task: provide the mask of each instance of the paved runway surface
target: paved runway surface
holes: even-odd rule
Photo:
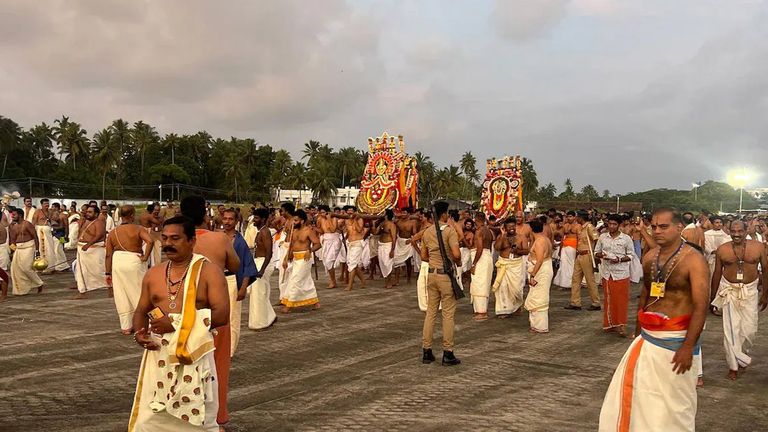
[[[457,313],[456,352],[464,364],[451,368],[420,364],[420,339],[423,314],[417,310],[415,284],[385,291],[380,280],[355,291],[326,290],[323,276],[318,284],[322,310],[284,316],[268,331],[256,332],[244,328],[239,350],[234,357],[230,389],[231,431],[379,430],[440,431],[457,430],[596,431],[601,403],[611,375],[630,341],[602,333],[600,312],[562,310],[568,295],[553,287],[550,315],[550,335],[529,334],[526,314],[504,320],[472,321],[469,301],[461,300]],[[141,353],[130,337],[121,336],[114,304],[105,291],[94,292],[88,301],[71,301],[73,280],[71,273],[44,277],[48,289],[41,295],[10,298],[0,306],[0,431],[61,431],[98,432],[126,430]],[[765,324],[754,351],[754,364],[736,384],[725,380],[721,320],[710,315],[704,341],[706,387],[699,391],[698,431],[768,431],[768,371]],[[244,310],[243,322],[246,326],[248,309]]]

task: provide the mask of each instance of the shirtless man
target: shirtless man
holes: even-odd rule
[[[11,213],[7,213],[4,206],[0,211],[0,269],[7,271],[9,269],[10,261],[10,252],[9,245],[6,243],[8,239],[8,228],[11,222],[6,215]]]
[[[470,290],[474,313],[473,319],[479,321],[488,319],[487,308],[491,285],[494,266],[491,251],[491,247],[494,240],[494,236],[486,223],[485,214],[478,212],[475,216],[475,223],[477,227],[474,238],[475,255],[470,270],[472,277],[470,285]]]
[[[517,225],[515,217],[509,217],[500,227],[500,233],[497,237],[493,247],[499,252],[499,258],[496,264],[497,272],[493,287],[496,301],[495,312],[497,318],[506,318],[513,314],[519,314],[523,301],[523,290],[526,277],[522,274],[517,277],[511,277],[515,269],[520,273],[524,271],[525,267],[521,258],[529,254],[529,244],[527,236],[521,236],[516,233]]]
[[[552,246],[549,238],[543,235],[543,223],[535,218],[529,225],[534,235],[534,240],[530,247],[527,270],[530,290],[524,304],[525,309],[529,311],[529,332],[534,333],[549,333],[548,323],[549,295],[553,277],[552,257]]]
[[[284,270],[288,267],[289,262],[293,262],[293,265],[283,301],[283,313],[290,313],[292,308],[308,306],[314,306],[315,309],[319,309],[319,301],[311,274],[311,266],[310,262],[312,254],[321,248],[319,237],[315,229],[308,225],[307,213],[300,209],[295,212],[292,223],[291,241],[288,252],[282,263]]]
[[[528,243],[532,244],[534,240],[534,236],[530,226],[526,223],[525,216],[523,211],[517,211],[515,219],[517,224],[516,229],[516,236],[526,237]],[[545,231],[549,228],[546,225],[544,228],[543,234],[549,237],[549,233]]]
[[[41,273],[48,274],[53,272],[56,264],[62,265],[56,261],[56,245],[53,244],[55,240],[53,236],[53,232],[52,225],[53,225],[52,212],[48,198],[43,198],[40,202],[41,206],[33,214],[31,221],[35,226],[39,241],[39,247],[38,252],[47,260],[49,267]]]
[[[129,335],[133,332],[132,323],[133,315],[141,294],[141,285],[143,277],[147,270],[147,262],[152,252],[153,242],[148,232],[139,225],[134,224],[135,208],[131,205],[123,205],[120,210],[122,223],[111,232],[106,241],[105,273],[108,289],[113,293],[121,327],[121,332],[125,335]]]
[[[72,299],[79,300],[87,298],[87,292],[93,290],[107,286],[104,263],[106,254],[104,247],[104,242],[106,238],[106,224],[104,219],[99,218],[99,209],[95,206],[89,206],[86,210],[83,224],[79,232],[77,258],[78,264],[75,276],[79,293]],[[112,293],[109,291],[110,298]]]
[[[170,314],[181,314],[180,324],[198,326],[200,322],[212,329],[228,327],[230,314],[226,280],[219,266],[193,253],[196,243],[196,231],[193,222],[185,217],[174,217],[166,221],[162,233],[163,251],[168,259],[164,264],[151,268],[143,279],[140,298],[133,317],[133,327],[137,329],[135,340],[141,347],[154,352],[146,353],[142,364],[135,402],[134,410],[138,410],[136,430],[154,430],[161,426],[163,430],[176,430],[173,425],[182,420],[171,418],[166,410],[155,412],[149,407],[154,391],[162,391],[163,386],[154,383],[165,379],[165,372],[173,370],[173,366],[166,367],[168,351],[175,352],[158,344],[157,334],[161,336],[179,331],[171,323]],[[213,424],[217,409],[221,413],[222,394],[218,394],[219,407],[213,397],[204,397],[206,426]],[[183,308],[189,278],[197,276],[194,308]],[[219,365],[217,360],[215,367],[217,374],[212,383],[195,373],[184,381],[200,379],[201,387],[219,384],[227,379],[218,373]],[[192,367],[198,364],[204,369],[213,368],[211,355],[207,354],[192,363]],[[180,386],[186,401],[201,394],[190,391],[195,385]],[[148,320],[148,315],[154,308],[162,312],[159,318]],[[210,318],[200,319],[199,312],[210,309]],[[204,390],[205,396],[216,395],[214,388]],[[190,347],[183,352],[191,351],[196,347]],[[199,430],[210,430],[207,426]],[[165,355],[158,355],[158,350]],[[223,424],[217,420],[219,427]],[[155,366],[160,362],[160,367]]]
[[[689,212],[682,213],[682,220],[685,227],[681,234],[682,238],[687,242],[697,247],[700,251],[704,251],[704,231],[700,226],[696,226],[695,220],[693,214]]]
[[[15,249],[14,255],[11,265],[11,278],[14,282],[13,289],[13,295],[26,295],[31,289],[36,287],[39,294],[43,291],[43,282],[37,273],[32,268],[33,261],[39,256],[39,241],[37,237],[34,225],[23,218],[25,210],[17,208],[11,208],[12,222],[9,228],[9,242]]]
[[[341,239],[341,235],[338,230],[339,226],[336,220],[332,218],[329,207],[321,204],[316,221],[316,226],[323,241],[322,260],[329,277],[328,289],[332,289],[337,287],[336,273],[335,269],[339,260],[339,256],[342,248]]]
[[[395,286],[399,285],[401,273],[401,268],[405,265],[407,282],[409,285],[413,271],[412,250],[412,246],[410,246],[410,238],[419,231],[419,226],[417,218],[412,215],[412,209],[407,209],[397,215],[395,222],[398,229],[398,235],[395,254],[394,270],[395,274]]]
[[[211,263],[222,272],[226,279],[224,286],[227,291],[221,294],[230,298],[237,297],[237,287],[235,275],[240,265],[239,259],[228,236],[222,232],[214,232],[207,229],[209,218],[205,210],[205,199],[200,196],[188,196],[182,200],[180,207],[182,215],[188,217],[196,228],[194,247],[194,253],[202,255]],[[228,318],[227,324],[218,328],[218,334],[213,338],[216,349],[214,354],[218,381],[218,391],[219,403],[217,421],[219,425],[224,425],[230,421],[227,404],[231,355],[231,331]],[[229,315],[229,306],[226,311]]]
[[[393,266],[395,253],[397,233],[397,227],[394,221],[394,214],[392,210],[386,210],[384,220],[376,225],[376,234],[380,235],[378,244],[379,248],[378,252],[379,258],[379,263],[385,282],[385,288],[389,289],[393,287],[395,283],[395,278],[393,272]]]
[[[768,306],[768,271],[768,260],[765,246],[756,240],[746,240],[745,222],[735,220],[731,226],[731,235],[732,241],[725,243],[718,248],[715,255],[715,265],[711,283],[711,304],[714,313],[718,308],[722,311],[724,334],[724,344],[727,363],[729,368],[728,377],[731,381],[737,379],[738,372],[748,366],[752,359],[748,354],[755,338],[758,326],[758,305],[761,312]],[[760,275],[758,266],[762,266],[762,294],[758,302],[758,286]]]
[[[367,229],[365,227],[364,218],[372,219],[377,217],[362,216],[355,212],[355,208],[351,206],[347,208],[347,215],[332,215],[337,218],[344,219],[345,223],[347,254],[347,269],[349,273],[348,282],[346,291],[351,291],[353,286],[356,275],[361,281],[361,288],[365,287],[364,269],[362,268],[363,240],[367,233]]]
[[[154,246],[149,264],[151,266],[159,265],[161,260],[161,250],[162,246],[161,237],[161,230],[163,221],[160,215],[160,205],[155,203],[150,203],[147,207],[145,212],[140,216],[140,224],[149,234],[153,241]]]
[[[651,221],[653,237],[658,246],[650,251],[643,259],[644,283],[638,303],[638,318],[635,332],[637,336],[616,371],[605,398],[600,417],[600,429],[611,430],[624,415],[631,416],[625,420],[637,430],[667,430],[670,424],[681,430],[695,430],[697,370],[691,371],[695,355],[700,353],[699,340],[706,319],[710,290],[708,266],[702,255],[681,240],[683,221],[674,209],[660,208],[654,211]],[[642,365],[649,373],[636,375],[634,382],[625,380],[625,375],[637,365]],[[632,413],[622,411],[622,403],[628,396],[632,398]]]

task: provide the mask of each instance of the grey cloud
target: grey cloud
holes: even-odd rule
[[[524,0],[495,0],[491,19],[492,23],[500,34],[513,40],[524,40],[542,35],[566,16],[569,0],[538,0],[534,1]]]

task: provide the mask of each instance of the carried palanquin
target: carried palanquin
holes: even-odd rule
[[[505,219],[516,211],[523,209],[522,186],[523,182],[520,156],[511,157],[507,156],[501,159],[488,159],[486,166],[486,177],[482,186],[481,209],[489,218],[492,214],[499,220]]]
[[[385,210],[396,208],[401,209],[418,207],[418,170],[415,159],[405,153],[405,146],[403,136],[399,135],[396,142],[394,136],[389,136],[385,131],[379,138],[368,138],[368,160],[361,181],[360,191],[356,203],[361,212],[368,214],[382,214]]]

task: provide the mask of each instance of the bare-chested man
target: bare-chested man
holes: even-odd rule
[[[332,289],[337,287],[336,272],[336,267],[340,266],[341,251],[344,246],[342,244],[342,238],[337,220],[333,219],[330,209],[327,205],[320,205],[316,223],[320,233],[322,245],[321,255],[323,264],[328,274],[329,280],[328,289]]]
[[[691,371],[694,359],[700,352],[699,341],[706,317],[709,300],[709,272],[703,256],[681,240],[682,219],[674,209],[661,208],[654,211],[651,222],[653,237],[658,246],[650,251],[643,260],[645,278],[640,297],[635,339],[616,370],[604,400],[600,417],[600,430],[615,430],[616,427],[640,431],[663,430],[695,430],[697,370]],[[634,380],[627,379],[627,374],[634,374]],[[642,370],[646,373],[633,373]]]
[[[24,219],[24,210],[17,208],[11,208],[12,222],[9,228],[9,242],[14,252],[11,264],[11,278],[13,285],[13,295],[27,295],[33,288],[37,288],[37,292],[41,293],[43,289],[43,282],[32,266],[33,262],[39,255],[38,239],[36,233],[34,225],[28,221]]]
[[[311,255],[320,248],[320,239],[315,230],[307,224],[308,220],[306,212],[300,209],[295,211],[292,226],[291,240],[288,252],[281,264],[285,270],[292,261],[292,268],[285,292],[285,298],[282,299],[283,313],[288,313],[295,308],[310,306],[314,306],[315,310],[319,308],[319,301],[313,280],[311,276]]]
[[[94,205],[89,205],[85,212],[84,221],[79,231],[77,258],[77,264],[75,276],[79,293],[72,299],[76,300],[87,299],[87,292],[108,286],[105,276],[105,265],[106,253],[105,249],[106,227],[105,220],[99,217],[99,209]]]
[[[470,291],[474,314],[473,318],[477,321],[485,320],[488,318],[487,311],[488,301],[490,294],[494,265],[491,249],[494,240],[494,235],[488,227],[486,221],[485,213],[479,212],[475,215],[475,223],[477,227],[474,236],[474,244],[475,250],[472,258]]]
[[[525,237],[528,244],[532,244],[534,240],[534,236],[531,227],[526,222],[525,215],[523,211],[517,211],[515,218],[517,226],[515,230],[516,232],[516,236]],[[549,228],[545,227],[544,235],[549,237],[549,233],[545,231]]]
[[[729,369],[728,379],[736,380],[739,370],[748,367],[753,359],[749,355],[758,329],[758,305],[761,312],[768,306],[768,271],[768,260],[765,246],[757,240],[746,240],[745,222],[735,220],[731,225],[731,241],[723,244],[717,250],[715,256],[715,265],[711,283],[711,306],[722,311],[724,334],[724,343],[726,358]],[[762,267],[762,294],[758,300],[758,287],[760,275],[758,266]]]
[[[130,335],[134,330],[132,326],[133,316],[141,294],[141,286],[144,275],[147,270],[147,262],[152,253],[154,243],[148,232],[139,225],[134,223],[135,215],[135,208],[131,205],[125,205],[120,208],[121,224],[112,231],[106,241],[105,273],[107,276],[106,281],[113,295],[121,326],[121,332],[125,335]]]
[[[682,213],[682,220],[685,227],[682,232],[681,235],[684,240],[690,244],[696,246],[700,251],[704,251],[704,230],[699,226],[697,226],[693,214],[689,212]]]
[[[35,226],[36,231],[39,241],[39,247],[38,251],[41,256],[45,258],[48,263],[48,269],[42,271],[43,275],[52,273],[57,264],[62,265],[56,262],[56,247],[54,244],[54,240],[52,228],[53,221],[51,217],[52,213],[49,200],[46,197],[40,200],[40,208],[35,211],[32,217],[31,221]]]
[[[530,289],[524,304],[525,309],[529,311],[529,331],[533,333],[549,333],[548,323],[549,293],[553,278],[552,255],[552,245],[548,238],[543,233],[543,223],[535,218],[528,223],[534,235],[534,240],[530,247],[527,272]]]
[[[394,212],[390,209],[385,211],[385,219],[376,226],[376,232],[379,236],[378,249],[379,265],[383,276],[385,280],[385,288],[389,289],[393,287],[395,283],[395,277],[393,273],[397,234],[397,227],[394,221]]]
[[[411,237],[419,231],[419,225],[417,217],[413,215],[412,209],[406,209],[396,215],[395,223],[397,226],[397,235],[394,260],[395,286],[399,285],[401,273],[401,269],[405,267],[407,283],[410,284],[413,268],[413,263],[412,259],[413,253],[413,249],[410,243]]]
[[[579,241],[578,236],[581,230],[581,225],[577,223],[575,211],[568,211],[565,216],[565,221],[562,228],[562,233],[563,237],[559,253],[560,263],[559,269],[552,283],[561,287],[571,287],[574,268],[577,255],[577,250]]]
[[[255,330],[267,329],[275,322],[276,316],[270,300],[271,285],[270,280],[274,267],[273,258],[274,248],[272,235],[267,223],[270,217],[269,209],[261,207],[253,210],[253,218],[251,222],[257,231],[254,241],[254,255],[257,272],[254,282],[251,287],[249,302],[249,317],[248,328]]]
[[[147,207],[145,212],[140,216],[140,225],[149,233],[150,237],[153,241],[154,246],[150,255],[149,266],[159,265],[161,261],[161,251],[162,247],[161,238],[161,230],[163,221],[160,215],[160,205],[155,203],[150,203]]]
[[[203,256],[222,271],[226,281],[227,295],[233,304],[237,296],[237,284],[235,275],[240,265],[239,259],[230,240],[224,232],[214,232],[207,229],[209,218],[205,210],[205,199],[200,196],[190,196],[183,199],[180,206],[181,214],[191,219],[196,228],[194,249],[194,253]],[[218,394],[219,402],[217,418],[217,424],[222,425],[228,423],[230,419],[227,406],[230,367],[231,363],[231,350],[232,338],[230,324],[218,328],[217,335],[213,338],[216,349],[214,354],[218,381]]]
[[[523,291],[526,278],[524,260],[529,252],[529,241],[527,235],[517,235],[517,222],[514,217],[510,217],[500,226],[500,232],[493,246],[499,253],[499,257],[495,265],[497,269],[496,278],[493,285],[493,289],[495,297],[495,313],[497,318],[506,318],[511,314],[519,312],[524,300]]]
[[[10,217],[9,219],[10,214],[3,205],[2,209],[0,209],[0,269],[7,271],[10,265],[10,252],[8,240],[8,228],[11,222]]]
[[[363,241],[367,233],[365,226],[364,216],[357,214],[354,207],[350,206],[346,208],[346,215],[332,215],[337,218],[343,219],[345,223],[347,259],[346,263],[349,274],[346,291],[352,290],[355,276],[359,278],[361,282],[361,288],[365,288],[365,282],[363,266],[363,251],[364,245]]]
[[[133,327],[137,329],[135,341],[147,350],[143,358],[132,412],[136,414],[129,423],[129,431],[160,430],[197,430],[209,432],[221,430],[216,418],[220,410],[221,394],[217,394],[217,385],[221,386],[222,377],[217,372],[220,366],[214,363],[213,338],[210,329],[227,327],[230,314],[226,282],[220,267],[193,252],[196,245],[196,232],[194,223],[186,217],[174,217],[166,221],[162,232],[163,250],[169,260],[149,270],[143,280],[140,299],[133,318]],[[194,307],[184,307],[194,301]],[[147,320],[150,313],[156,318]],[[183,376],[184,385],[179,385]]]

